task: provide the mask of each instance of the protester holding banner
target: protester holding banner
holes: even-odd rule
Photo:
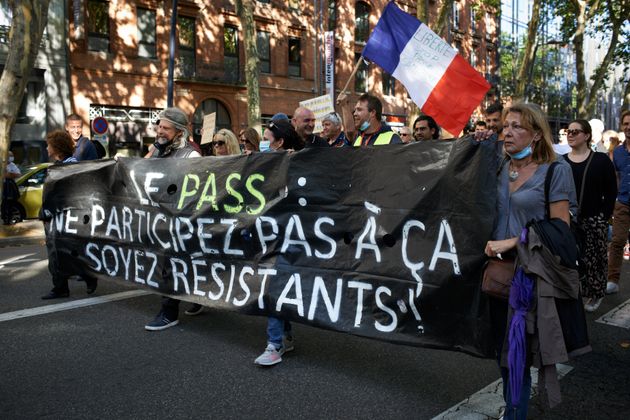
[[[213,137],[212,141],[213,151],[214,156],[222,156],[237,155],[241,154],[239,142],[235,134],[231,131],[227,129],[220,129]]]
[[[504,142],[503,148],[506,156],[498,174],[497,218],[492,240],[486,244],[485,253],[490,257],[502,257],[503,260],[516,258],[515,252],[524,228],[531,220],[546,220],[545,180],[550,164],[557,160],[553,150],[551,132],[544,113],[536,104],[514,104],[507,111],[503,126]],[[510,389],[510,372],[502,360],[501,355],[506,352],[507,345],[508,301],[497,298],[490,297],[490,313],[496,349],[504,385],[503,390],[506,404],[505,419],[526,419],[531,385],[531,380],[529,368],[530,360],[524,365],[520,393],[513,398]],[[557,163],[549,188],[549,217],[560,219],[569,226],[570,220],[569,208],[575,205],[575,191],[570,167],[565,161]],[[520,380],[521,376],[515,373],[516,381]]]
[[[354,147],[360,147],[381,145],[388,144],[400,144],[402,141],[398,134],[394,133],[389,126],[381,121],[382,117],[382,104],[380,100],[374,96],[366,93],[360,96],[354,108],[353,116],[355,127],[358,131],[359,135],[354,143]]]
[[[73,156],[75,157],[77,161],[92,160],[99,158],[99,154],[94,143],[88,138],[82,135],[83,122],[80,116],[76,114],[71,114],[66,117],[66,122],[65,127],[66,131],[70,136],[73,142],[74,146]]]
[[[313,133],[316,121],[315,114],[310,109],[300,106],[294,112],[291,122],[306,148],[313,147],[328,147],[326,140],[318,136]]]
[[[414,140],[419,141],[435,139],[440,139],[440,128],[437,124],[433,118],[427,115],[419,115],[414,122],[413,126],[414,130]]]
[[[614,167],[612,163],[605,153],[593,152],[590,146],[592,141],[590,124],[585,120],[578,119],[571,122],[567,131],[568,143],[572,150],[564,157],[571,167],[578,198],[579,209],[577,216],[577,221],[580,227],[579,232],[583,235],[582,242],[582,261],[586,264],[582,267],[581,286],[582,294],[585,300],[585,311],[592,312],[598,309],[605,295],[608,268],[607,257],[607,251],[608,221],[612,215],[617,193],[616,177]]]
[[[179,108],[172,107],[166,109],[160,113],[157,131],[157,139],[154,145],[153,158],[186,158],[201,157],[200,153],[196,151],[189,140],[189,123],[188,116]],[[179,308],[180,301],[169,297],[162,297],[162,309],[153,320],[144,326],[147,331],[160,331],[178,324]]]
[[[249,127],[248,129],[242,130],[239,136],[239,141],[242,152],[246,153],[250,153],[259,151],[260,136],[258,132],[253,128]]]
[[[291,123],[287,120],[277,120],[279,121],[269,123],[268,127],[264,131],[263,136],[265,140],[269,142],[269,151],[278,151],[283,150],[296,151],[304,148],[304,144]]]
[[[48,134],[46,138],[47,148],[49,159],[57,164],[75,163],[79,161],[73,155],[75,148],[75,144],[69,133],[60,130],[56,130]],[[50,292],[41,298],[45,300],[69,297],[68,276],[61,274],[54,253],[50,250],[55,247],[47,240],[47,247],[49,250],[49,263],[48,267],[52,278],[53,288]],[[91,294],[96,290],[97,284],[97,279],[90,276],[84,276],[87,288],[87,294]]]

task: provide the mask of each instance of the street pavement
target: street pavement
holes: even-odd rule
[[[161,332],[147,332],[143,327],[159,310],[160,298],[117,283],[101,281],[95,295],[86,295],[84,282],[70,280],[71,297],[47,302],[39,298],[51,288],[44,245],[36,225],[29,240],[6,242],[0,229],[0,417],[4,419],[167,418],[236,418],[243,419],[404,418],[415,419],[450,418],[484,419],[500,417],[497,407],[478,409],[477,414],[453,407],[489,385],[495,388],[499,375],[495,362],[459,353],[395,345],[295,324],[296,350],[284,356],[284,362],[271,368],[259,368],[252,361],[264,350],[266,319],[207,309],[201,316],[189,317],[182,314],[187,304],[182,305],[179,325]],[[553,419],[626,419],[630,417],[630,329],[596,322],[603,315],[630,299],[630,286],[622,283],[621,292],[606,299],[597,313],[587,315],[593,352],[566,363],[567,374],[560,380],[563,402],[551,410],[536,396],[531,401],[530,418]],[[630,264],[625,262],[622,279],[629,279]]]

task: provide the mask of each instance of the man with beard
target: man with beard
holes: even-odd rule
[[[401,144],[402,141],[399,135],[393,132],[389,126],[381,121],[382,113],[382,104],[379,99],[366,93],[360,96],[355,106],[353,113],[353,118],[355,126],[359,133],[354,143],[354,147],[360,147],[381,145],[388,144]]]
[[[415,141],[431,140],[432,139],[436,140],[440,138],[440,128],[437,124],[433,118],[427,115],[420,115],[414,122],[413,126],[414,128],[414,137]]]
[[[188,116],[179,108],[174,107],[166,109],[160,113],[157,131],[157,139],[155,143],[151,158],[186,158],[201,157],[200,153],[196,151],[189,140],[190,134],[188,129],[189,125]],[[151,331],[160,331],[178,324],[179,308],[179,300],[168,297],[162,297],[162,308],[153,321],[145,325],[145,329]]]

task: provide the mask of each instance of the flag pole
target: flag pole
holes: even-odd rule
[[[360,56],[360,57],[356,63],[352,72],[343,88],[338,96],[336,103],[339,105],[346,97],[345,93],[350,83],[350,82],[354,77],[362,60],[363,60],[363,56]]]

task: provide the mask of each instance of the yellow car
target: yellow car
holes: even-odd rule
[[[20,220],[27,219],[37,218],[42,205],[42,197],[44,182],[47,174],[47,170],[51,163],[42,163],[37,165],[29,167],[24,174],[16,180],[20,195],[18,202],[18,207],[20,214]]]

